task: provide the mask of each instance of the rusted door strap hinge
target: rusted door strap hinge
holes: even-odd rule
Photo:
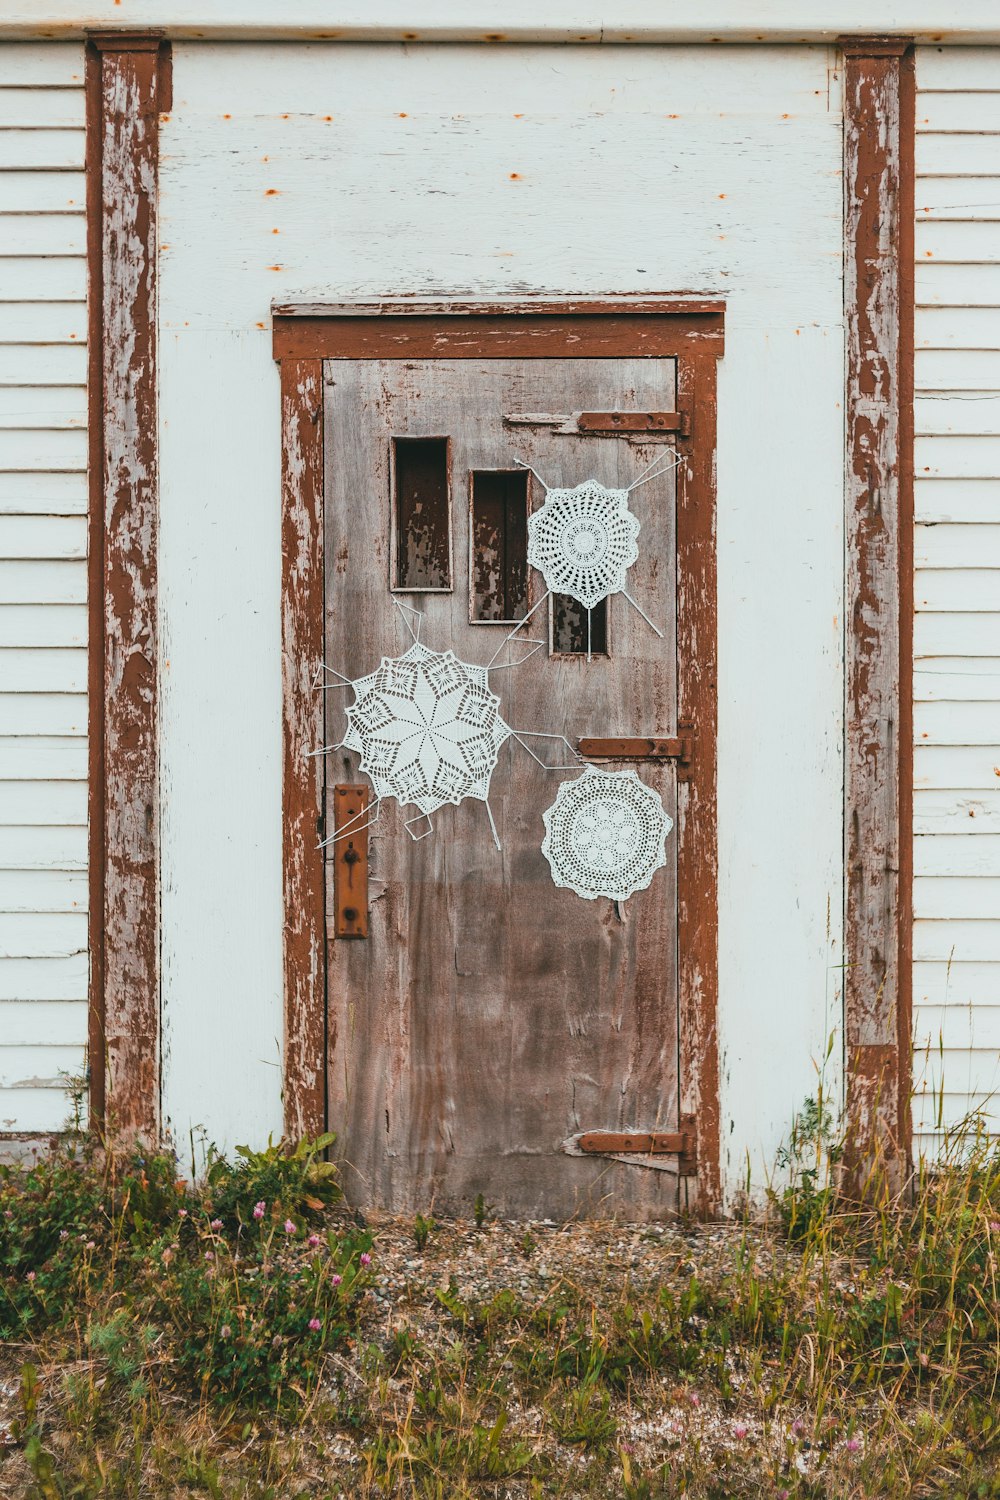
[[[694,1142],[691,1134],[686,1131],[670,1132],[648,1131],[630,1132],[590,1131],[582,1134],[577,1138],[577,1144],[582,1153],[593,1154],[689,1155],[693,1150]]]
[[[683,734],[677,737],[582,737],[579,741],[579,752],[585,759],[592,760],[677,761],[684,766],[690,762],[693,752],[693,734]]]
[[[687,438],[691,432],[690,413],[671,411],[613,411],[602,412],[580,412],[559,414],[526,412],[505,414],[503,421],[506,426],[549,427],[558,433],[570,435],[608,436],[636,434],[670,434]]]

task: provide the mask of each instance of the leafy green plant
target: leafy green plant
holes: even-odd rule
[[[425,1217],[422,1213],[417,1213],[413,1227],[413,1236],[417,1252],[422,1253],[426,1247],[430,1234],[436,1226],[432,1217]]]
[[[820,1088],[815,1097],[807,1098],[793,1122],[788,1143],[777,1154],[777,1167],[788,1174],[788,1180],[780,1193],[770,1192],[777,1209],[787,1238],[793,1242],[804,1240],[830,1213],[835,1197],[835,1186],[831,1172],[843,1157],[843,1143],[835,1134],[833,1113]]]
[[[236,1148],[237,1162],[232,1163],[212,1150],[206,1173],[210,1207],[217,1216],[231,1223],[249,1223],[257,1203],[266,1202],[271,1217],[276,1221],[296,1216],[306,1219],[319,1215],[342,1197],[335,1164],[326,1160],[323,1155],[336,1141],[334,1133],[326,1133],[313,1140],[303,1139],[291,1147],[269,1138],[267,1147],[258,1152],[242,1145]]]

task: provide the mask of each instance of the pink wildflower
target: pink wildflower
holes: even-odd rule
[[[36,1274],[33,1270],[27,1273],[26,1279],[29,1283],[33,1283],[36,1278]]]
[[[214,1258],[214,1254],[211,1250],[207,1250],[204,1255],[204,1259],[207,1261],[213,1261],[215,1257]]]
[[[297,1227],[293,1221],[289,1219],[286,1219],[284,1226],[285,1233],[290,1235],[295,1233]]]
[[[1000,1221],[994,1219],[989,1221],[989,1229],[996,1234],[1000,1234]]]
[[[59,1238],[62,1243],[69,1237],[69,1231],[65,1229],[60,1231]]]
[[[264,1216],[266,1212],[266,1203],[263,1201],[257,1201],[253,1210],[253,1218],[259,1222]]]
[[[804,1422],[798,1418],[793,1421],[791,1428],[792,1433],[796,1436],[800,1436],[805,1432],[806,1428]]]
[[[231,1327],[227,1324],[223,1324],[220,1329],[220,1337],[224,1340],[228,1340],[231,1336]]]
[[[700,1406],[700,1399],[696,1392],[689,1393],[689,1402],[691,1406],[696,1408]]]
[[[360,1264],[364,1267],[369,1267],[373,1261],[371,1255],[366,1252],[361,1254],[360,1259]]]
[[[342,1277],[338,1274],[334,1274],[331,1278],[331,1283],[334,1287],[339,1286],[342,1282]]]
[[[851,1437],[847,1441],[845,1446],[848,1452],[853,1453],[860,1451],[861,1443],[857,1438]]]
[[[738,1440],[742,1440],[746,1438],[748,1431],[748,1429],[746,1425],[742,1423],[735,1423],[733,1429],[733,1434]]]
[[[210,1222],[210,1228],[216,1231],[221,1230],[223,1226],[223,1220],[216,1218]]]
[[[88,1240],[85,1245],[85,1249],[92,1250],[96,1248],[95,1240]]]
[[[307,1243],[310,1248],[316,1248],[321,1244],[320,1236],[314,1233],[309,1235]]]
[[[188,1211],[181,1207],[178,1211],[178,1217],[182,1219],[186,1218],[188,1215]]]
[[[312,1318],[309,1322],[308,1326],[311,1331],[320,1331],[322,1327],[322,1323],[320,1319],[316,1318]]]

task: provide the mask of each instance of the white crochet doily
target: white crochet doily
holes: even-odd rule
[[[542,847],[557,886],[569,888],[587,900],[602,896],[619,901],[649,886],[655,871],[666,864],[665,839],[673,825],[658,793],[640,781],[634,770],[608,772],[589,766],[579,778],[561,783],[554,804],[542,814],[546,832]]]
[[[638,556],[637,538],[641,524],[628,507],[628,490],[607,488],[591,479],[571,489],[559,488],[548,489],[543,506],[528,517],[528,562],[543,573],[548,590],[570,596],[590,609],[609,595],[624,590],[626,572]]]
[[[489,689],[487,668],[460,661],[452,651],[433,652],[416,641],[400,658],[383,658],[376,671],[352,683],[356,701],[346,709],[349,725],[343,744],[361,755],[361,770],[369,776],[378,799],[393,796],[401,805],[414,804],[427,816],[445,803],[459,804],[466,796],[486,800],[499,749],[512,732],[499,715],[499,698]]]

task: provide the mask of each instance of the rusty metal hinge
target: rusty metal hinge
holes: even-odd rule
[[[647,1159],[668,1157],[677,1159],[677,1169],[680,1175],[694,1175],[697,1170],[697,1134],[695,1117],[683,1116],[680,1122],[680,1129],[675,1131],[642,1130],[630,1131],[611,1131],[593,1130],[581,1132],[564,1143],[564,1150],[573,1155],[604,1155],[620,1159],[624,1158],[634,1164],[656,1165],[666,1167],[667,1163]]]
[[[368,795],[366,786],[352,784],[342,784],[334,786],[334,826],[337,837],[333,845],[334,938],[367,938],[369,923],[368,877],[368,852],[369,844],[367,823]]]
[[[616,410],[603,412],[576,412],[568,414],[534,413],[508,413],[503,418],[505,426],[551,427],[555,432],[566,435],[609,436],[644,434],[671,434],[686,438],[691,434],[690,413],[673,411],[625,411]]]
[[[675,737],[582,737],[579,741],[579,751],[584,758],[590,760],[678,761],[681,766],[688,766],[693,756],[693,732],[687,732]]]

